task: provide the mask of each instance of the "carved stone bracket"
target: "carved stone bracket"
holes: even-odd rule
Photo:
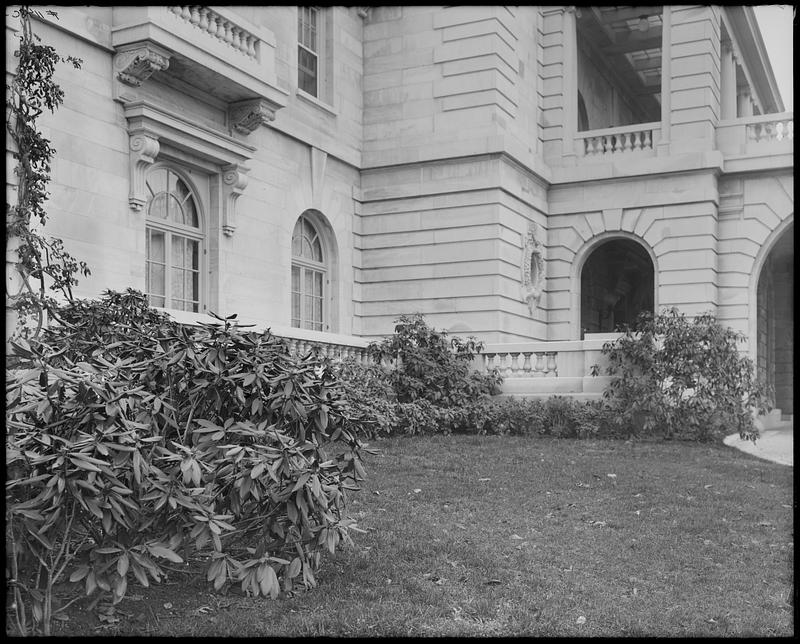
[[[229,111],[229,119],[232,129],[244,135],[250,134],[261,125],[266,125],[274,119],[277,107],[263,99],[254,99],[231,104]]]
[[[159,152],[160,146],[157,138],[142,133],[132,134],[129,141],[130,155],[130,184],[129,205],[135,211],[140,211],[146,202],[145,177],[147,168],[154,163]]]
[[[120,51],[116,55],[114,59],[114,67],[117,71],[117,77],[121,82],[137,88],[155,72],[167,69],[169,65],[169,52],[150,43],[142,43]]]
[[[236,227],[236,202],[238,198],[242,193],[247,185],[248,181],[247,173],[250,169],[240,165],[232,164],[222,168],[223,172],[222,179],[222,227],[223,233],[227,236],[233,235]]]
[[[523,256],[521,268],[521,282],[523,299],[527,302],[529,310],[532,315],[540,300],[543,290],[545,273],[544,258],[544,247],[539,238],[540,236],[536,223],[530,222],[523,243]]]

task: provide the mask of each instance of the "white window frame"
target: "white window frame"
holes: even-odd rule
[[[206,311],[205,283],[206,227],[206,217],[202,200],[195,185],[178,166],[166,163],[159,163],[150,168],[147,173],[146,180],[153,173],[165,170],[176,175],[187,187],[194,204],[198,221],[198,227],[177,224],[166,219],[151,218],[149,212],[151,197],[148,197],[145,207],[145,224],[146,248],[152,230],[164,233],[164,303],[160,305],[152,305],[160,308],[186,311],[183,307],[179,309],[174,305],[170,290],[171,278],[174,268],[172,264],[172,237],[176,236],[198,242],[198,283],[196,297],[198,312]],[[161,297],[148,291],[149,265],[151,261],[146,250],[145,255],[145,279],[148,302],[152,296]]]
[[[297,53],[297,92],[299,96],[329,109],[333,107],[333,44],[331,40],[332,31],[333,7],[318,6],[304,7],[297,7],[298,14]],[[315,57],[317,64],[315,93],[308,92],[301,87],[300,78],[300,50],[307,52]],[[316,10],[316,51],[303,42],[302,26],[301,21],[304,10]]]
[[[329,308],[326,301],[328,295],[329,279],[328,272],[327,255],[323,236],[318,225],[309,217],[303,213],[298,219],[293,230],[292,241],[292,252],[291,271],[298,267],[300,274],[299,291],[295,291],[290,275],[291,300],[290,321],[292,327],[320,331],[326,331],[330,328],[329,319]],[[294,254],[294,232],[299,226],[301,235],[304,235],[306,221],[315,232],[316,238],[319,242],[322,261],[318,263],[312,259]],[[321,306],[321,314],[319,322],[319,329],[312,326],[318,322],[305,318],[305,298],[310,296],[319,298]],[[305,282],[305,276],[307,271],[321,274],[321,294],[317,296],[305,292],[304,288]],[[300,299],[299,324],[295,325],[294,308],[294,297],[297,293]]]

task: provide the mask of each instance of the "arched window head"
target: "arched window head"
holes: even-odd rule
[[[148,173],[146,180],[146,291],[150,305],[182,310],[198,312],[201,306],[201,263],[203,248],[203,236],[201,228],[198,200],[188,183],[174,170],[165,166],[157,166]]]
[[[327,279],[327,266],[321,238],[317,228],[304,212],[296,222],[292,238],[292,326],[296,327],[322,331],[327,327],[327,313],[325,305],[325,295]]]

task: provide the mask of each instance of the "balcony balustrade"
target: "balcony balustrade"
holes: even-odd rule
[[[273,111],[286,104],[286,92],[277,87],[276,64],[276,40],[274,34],[264,27],[252,24],[230,8],[192,5],[170,6],[117,6],[113,7],[112,44],[118,53],[115,65],[120,81],[135,88],[156,71],[175,77],[228,104],[236,104],[244,101],[263,100]],[[118,95],[125,99],[124,91]]]
[[[660,123],[647,123],[579,132],[575,135],[576,149],[577,154],[587,160],[599,160],[608,161],[611,155],[622,154],[644,153],[644,156],[654,156],[654,146],[660,134]]]
[[[733,120],[723,121],[717,126],[717,148],[727,157],[763,156],[768,155],[793,154],[793,113],[779,113],[741,118]]]

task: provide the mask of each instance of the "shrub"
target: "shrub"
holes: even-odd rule
[[[484,345],[472,336],[465,340],[457,337],[448,338],[447,332],[430,328],[420,314],[401,316],[396,322],[395,333],[382,341],[370,343],[368,353],[376,364],[393,363],[393,368],[387,373],[396,400],[398,417],[395,425],[399,431],[411,434],[437,432],[467,431],[477,418],[480,406],[477,402],[499,392],[502,379],[496,369],[486,375],[471,369],[471,364]]]
[[[607,372],[613,379],[604,394],[620,433],[627,435],[643,434],[702,441],[714,440],[737,430],[742,438],[755,440],[758,434],[753,424],[754,413],[769,410],[769,399],[765,386],[755,378],[752,361],[738,352],[737,343],[744,340],[744,336],[720,325],[711,314],[702,314],[690,320],[673,307],[656,316],[646,313],[640,315],[633,330],[629,329],[620,338],[603,346],[603,353],[609,361]]]
[[[363,431],[366,437],[387,436],[397,431],[399,420],[397,404],[388,369],[379,364],[356,362],[352,357],[338,362],[331,362],[331,366],[342,385],[342,395],[348,400],[350,409],[357,426]]]
[[[352,413],[334,374],[313,352],[295,359],[284,343],[267,332],[261,334],[239,330],[231,317],[199,328],[182,327],[147,307],[143,294],[128,290],[125,294],[107,292],[101,301],[70,303],[61,312],[65,325],[51,328],[30,344],[20,340],[15,347],[26,368],[7,374],[6,497],[6,547],[19,626],[27,626],[26,601],[36,622],[47,622],[52,614],[52,586],[63,573],[83,585],[87,596],[101,590],[120,602],[131,579],[145,586],[162,578],[161,560],[180,562],[192,555],[207,556],[206,577],[218,589],[236,582],[248,594],[274,597],[296,585],[313,587],[323,548],[333,553],[355,527],[345,516],[346,492],[364,478],[357,414]]]

